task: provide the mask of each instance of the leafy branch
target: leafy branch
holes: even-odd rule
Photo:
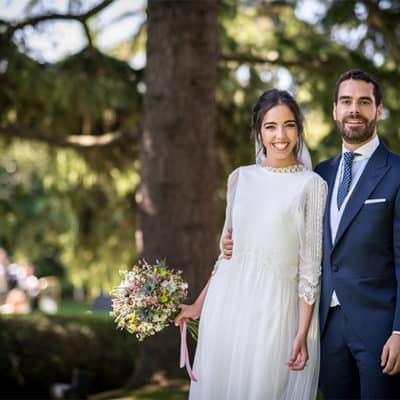
[[[7,26],[3,35],[8,39],[12,37],[15,32],[27,26],[34,26],[46,21],[53,20],[73,20],[77,21],[81,23],[85,26],[87,20],[101,11],[116,0],[104,0],[89,10],[83,13],[49,13],[41,15],[29,17],[22,21],[15,23],[8,23],[4,21],[1,22]]]
[[[81,134],[65,136],[55,134],[51,135],[46,133],[14,125],[7,125],[3,126],[0,126],[0,134],[25,139],[35,140],[60,147],[80,149],[87,148],[99,148],[119,145],[123,142],[131,142],[138,143],[141,135],[141,129],[136,129],[124,130],[106,133],[101,135],[81,135]]]

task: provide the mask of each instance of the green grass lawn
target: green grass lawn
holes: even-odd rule
[[[189,386],[188,380],[167,380],[163,379],[158,382],[152,383],[135,390],[118,390],[110,391],[91,396],[90,395],[89,400],[187,400],[188,396]]]
[[[106,316],[109,315],[107,311],[102,311],[92,310],[92,306],[90,303],[78,302],[71,300],[64,300],[59,304],[59,308],[57,313],[58,315],[67,316],[77,315],[87,313],[93,313]]]
[[[91,310],[90,304],[86,303],[78,302],[71,300],[64,300],[59,304],[59,308],[57,314],[64,315],[74,315],[81,314],[86,312],[90,312]]]
[[[106,392],[91,396],[89,400],[188,400],[189,382],[186,380],[170,380],[162,382],[150,384],[135,390],[118,390]],[[317,400],[323,400],[322,394],[318,392]]]

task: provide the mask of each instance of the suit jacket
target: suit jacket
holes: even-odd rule
[[[384,344],[394,329],[400,331],[400,156],[390,152],[381,141],[369,160],[347,203],[339,225],[335,241],[332,246],[330,223],[330,206],[335,179],[340,160],[340,155],[319,164],[315,170],[328,184],[328,197],[324,223],[323,248],[320,312],[321,336],[323,334],[333,290],[337,293],[343,311],[353,328],[364,344],[374,355],[380,356]],[[375,202],[365,200],[379,200]]]

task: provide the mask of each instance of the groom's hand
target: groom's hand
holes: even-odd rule
[[[232,256],[233,247],[232,232],[232,228],[228,228],[227,232],[222,241],[223,252],[224,254],[224,259],[230,259]]]
[[[392,334],[384,345],[381,357],[381,366],[384,367],[383,373],[390,375],[394,375],[400,372],[400,334]]]

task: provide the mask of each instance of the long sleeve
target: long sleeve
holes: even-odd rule
[[[298,293],[299,297],[304,299],[306,303],[312,304],[316,301],[319,291],[319,286],[321,271],[322,248],[323,218],[325,210],[327,191],[327,184],[318,176],[313,176],[307,184],[305,190],[303,214],[304,214],[304,221],[302,229],[300,233],[300,244],[299,265],[298,274],[299,278],[298,287]]]
[[[220,238],[219,243],[220,252],[214,267],[213,272],[214,274],[218,267],[218,263],[223,257],[223,252],[222,241],[227,232],[228,228],[232,227],[232,209],[236,192],[237,185],[238,181],[240,168],[237,168],[229,175],[227,184],[226,207],[225,216],[225,220],[224,224]]]

